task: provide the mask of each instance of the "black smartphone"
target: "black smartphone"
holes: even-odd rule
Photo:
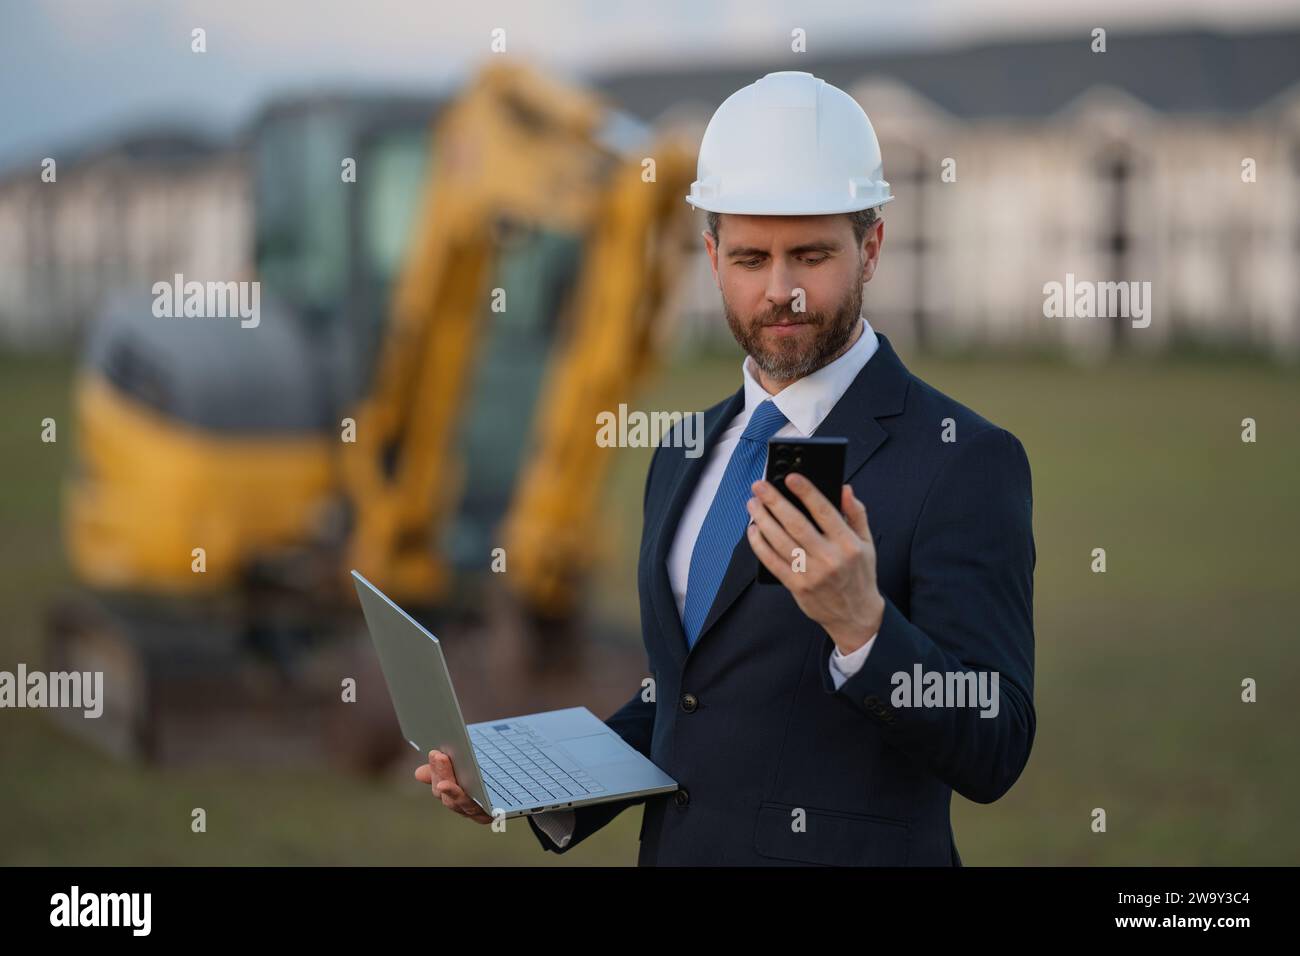
[[[847,439],[842,437],[813,437],[801,439],[769,439],[765,479],[772,484],[812,522],[817,523],[803,503],[785,484],[785,476],[791,472],[796,472],[808,479],[838,510],[843,482]],[[778,579],[760,562],[758,568],[757,582],[765,584],[779,583]]]

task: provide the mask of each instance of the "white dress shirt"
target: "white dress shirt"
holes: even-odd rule
[[[704,468],[683,512],[668,555],[667,569],[679,617],[684,609],[690,561],[695,543],[733,452],[758,405],[770,398],[787,419],[787,424],[774,434],[775,438],[810,438],[879,347],[874,331],[863,316],[860,336],[844,354],[815,372],[792,383],[773,396],[758,381],[748,357],[741,363],[745,404],[710,449]],[[828,659],[830,674],[837,689],[863,666],[877,635],[873,635],[863,646],[845,656],[836,647]],[[532,817],[538,825],[561,849],[568,844],[574,830],[575,814],[570,810],[548,812]]]

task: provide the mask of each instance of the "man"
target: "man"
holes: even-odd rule
[[[1017,438],[910,374],[889,344],[861,315],[862,288],[879,263],[884,229],[875,209],[892,199],[870,121],[850,96],[807,73],[772,73],[728,98],[706,129],[689,203],[710,213],[704,240],[731,330],[746,353],[740,390],[705,412],[706,455],[692,459],[666,441],[655,451],[647,477],[639,568],[641,616],[654,693],[638,692],[606,723],[681,784],[676,793],[542,814],[528,819],[544,849],[565,853],[630,805],[645,801],[639,861],[642,865],[960,865],[949,816],[951,792],[988,804],[1011,788],[1028,759],[1034,735],[1031,480],[1026,454]],[[762,477],[768,438],[815,434],[848,439],[841,500],[829,502],[804,478],[786,482],[814,515],[810,523]],[[459,788],[447,756],[435,750],[415,774],[449,807],[483,823],[491,819]],[[754,582],[760,561],[782,586]],[[976,686],[996,692],[988,697],[951,692]]]

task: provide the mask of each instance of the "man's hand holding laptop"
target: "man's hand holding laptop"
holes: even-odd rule
[[[446,807],[456,813],[482,824],[491,824],[493,817],[482,810],[457,782],[451,759],[447,754],[435,749],[430,751],[428,764],[418,766],[414,773],[415,778],[422,783],[430,784],[434,796],[439,798]]]

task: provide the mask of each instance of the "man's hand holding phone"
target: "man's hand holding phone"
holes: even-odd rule
[[[789,590],[802,611],[825,629],[841,653],[846,655],[861,647],[880,630],[885,605],[876,582],[876,554],[864,505],[857,499],[848,483],[842,485],[839,510],[804,476],[792,471],[785,478],[786,487],[795,494],[813,516],[812,522],[766,479],[751,485],[755,496],[746,503],[752,520],[747,529],[749,543],[759,561]],[[790,557],[797,548],[803,550],[802,570],[796,570]]]

